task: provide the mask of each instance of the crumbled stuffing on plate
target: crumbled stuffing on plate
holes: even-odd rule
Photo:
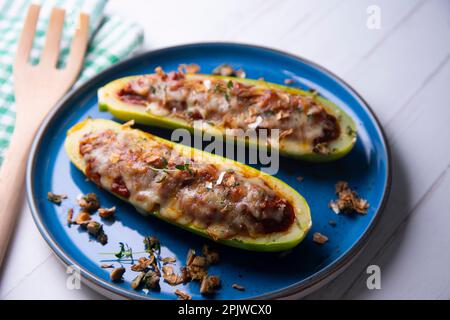
[[[172,266],[163,266],[162,269],[164,281],[173,286],[183,283],[183,277],[175,273]]]
[[[176,259],[173,257],[164,257],[166,258],[162,258],[161,261],[162,261],[164,265],[174,263],[176,262]]]
[[[109,208],[99,208],[98,211],[100,217],[103,218],[113,218],[115,214],[116,210],[116,206]]]
[[[246,77],[246,73],[243,69],[235,70],[231,65],[227,64],[221,64],[214,69],[212,73],[214,75],[233,77],[245,78]]]
[[[185,300],[190,300],[193,298],[190,295],[183,291],[178,289],[177,290],[176,288],[175,293],[180,299]]]
[[[221,284],[220,278],[217,276],[213,275],[209,276],[209,275],[203,278],[200,286],[200,290],[201,294],[206,295],[210,295],[215,293],[218,288],[220,288]]]
[[[349,187],[347,182],[343,181],[339,181],[335,187],[335,191],[339,199],[330,201],[329,206],[336,214],[343,212],[347,213],[354,212],[361,214],[367,213],[367,209],[369,208],[369,204],[367,200],[360,198],[356,192]]]
[[[245,287],[241,285],[234,283],[236,284],[232,284],[232,288],[233,288],[240,291],[245,291]]]
[[[323,244],[327,242],[328,241],[328,237],[318,232],[315,232],[313,235],[313,241],[319,244]]]
[[[110,278],[113,282],[117,282],[121,280],[124,273],[125,273],[126,269],[122,267],[118,268],[116,268],[112,270],[110,274]]]
[[[89,193],[87,194],[82,196],[78,201],[79,206],[86,211],[90,213],[94,212],[100,208],[100,203],[95,193]]]
[[[73,215],[74,211],[71,207],[69,210],[68,208],[67,217],[67,222],[69,226],[73,223]]]
[[[61,204],[63,199],[67,199],[67,195],[63,194],[56,194],[52,192],[48,192],[47,195],[47,199],[51,202],[55,204],[60,205]]]
[[[150,267],[153,263],[154,261],[154,257],[153,255],[149,258],[143,257],[139,258],[137,263],[131,266],[131,270],[134,271],[139,272],[144,271]]]
[[[131,284],[131,287],[136,290],[137,289],[141,287],[142,281],[146,274],[145,272],[140,272],[139,275],[134,278]]]
[[[196,64],[192,63],[193,64],[180,64],[178,68],[178,71],[183,73],[192,74],[198,73],[200,70],[200,66]]]
[[[79,212],[75,218],[75,224],[79,225],[83,225],[87,223],[91,220],[91,217],[89,213],[83,210]]]

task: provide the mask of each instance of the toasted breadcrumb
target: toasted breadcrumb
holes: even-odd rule
[[[180,64],[178,68],[178,71],[182,73],[193,74],[198,73],[200,70],[200,66],[196,64],[192,63],[193,64]]]
[[[91,220],[91,217],[89,213],[83,210],[77,214],[77,215],[75,219],[75,224],[80,225],[86,224],[87,222]]]
[[[172,263],[175,263],[176,261],[177,260],[173,257],[166,257],[160,260],[162,261],[164,265]]]
[[[215,293],[217,289],[221,286],[221,282],[219,277],[218,276],[210,275],[212,276],[208,276],[204,277],[202,281],[200,286],[200,290],[201,294],[206,295],[210,295]]]
[[[174,293],[182,300],[190,300],[193,298],[190,295],[183,291],[182,290],[176,289]]]
[[[51,202],[55,204],[60,205],[61,204],[63,199],[67,199],[67,195],[63,194],[55,194],[51,192],[48,192],[47,195],[47,199]]]
[[[327,242],[328,241],[328,237],[318,232],[315,232],[313,235],[313,241],[319,244],[323,244]]]
[[[89,213],[95,212],[96,210],[100,208],[100,203],[95,193],[88,193],[80,198],[78,201],[79,206],[85,211]]]
[[[102,268],[104,269],[113,268],[113,265],[111,264],[102,264],[101,267]]]
[[[154,260],[154,256],[153,255],[148,258],[143,257],[139,258],[137,263],[131,266],[131,270],[137,272],[144,271],[151,266]]]
[[[182,276],[180,276],[173,271],[173,267],[169,266],[163,266],[162,269],[164,281],[171,285],[177,285],[183,283],[183,281],[184,281]]]
[[[232,288],[233,288],[240,291],[245,291],[245,287],[238,284],[232,284]]]
[[[116,211],[116,206],[109,208],[99,208],[98,211],[100,217],[103,218],[110,218],[114,217],[114,215]]]
[[[362,214],[367,213],[367,209],[369,208],[369,204],[367,200],[360,198],[356,192],[349,187],[347,182],[343,181],[339,181],[335,187],[335,191],[339,199],[330,201],[329,206],[336,214],[343,212],[348,213],[352,212],[356,212]]]
[[[71,207],[69,210],[68,208],[67,217],[67,222],[69,226],[73,223],[73,215],[74,211]]]
[[[117,282],[121,280],[124,273],[125,273],[126,269],[121,267],[122,268],[116,268],[112,270],[110,274],[110,278],[113,282]]]

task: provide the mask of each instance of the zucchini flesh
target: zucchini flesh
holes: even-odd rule
[[[325,151],[318,151],[317,144],[307,141],[298,141],[294,139],[284,139],[279,141],[278,147],[280,154],[290,157],[316,162],[331,161],[343,157],[352,149],[356,141],[356,126],[352,118],[335,104],[328,100],[311,92],[258,80],[236,78],[210,75],[192,74],[183,75],[186,80],[211,81],[215,83],[221,82],[225,84],[236,83],[252,87],[261,91],[267,90],[293,96],[309,97],[314,100],[314,103],[321,106],[325,112],[335,118],[339,126],[340,131],[338,137],[326,143]],[[117,118],[124,121],[134,120],[138,123],[172,129],[183,128],[194,131],[193,121],[187,120],[175,114],[161,114],[153,109],[127,101],[123,101],[118,95],[126,85],[142,76],[133,76],[114,80],[98,90],[99,107],[101,111],[108,111]],[[215,136],[226,136],[225,126],[214,124],[206,118],[199,130],[205,133]],[[238,142],[246,143],[252,146],[258,146],[258,144],[265,143],[252,138],[248,139],[237,137]]]
[[[231,169],[251,177],[258,177],[278,195],[289,202],[293,209],[294,215],[294,220],[287,230],[280,232],[275,232],[264,234],[254,237],[239,234],[227,239],[214,239],[206,230],[192,224],[183,222],[183,219],[174,219],[156,210],[146,210],[142,203],[128,199],[113,192],[116,196],[134,205],[141,214],[154,216],[192,232],[226,245],[248,250],[259,251],[281,251],[290,249],[302,241],[311,227],[311,219],[309,207],[305,199],[288,185],[274,177],[261,172],[255,169],[237,162],[163,139],[138,130],[121,125],[113,121],[100,119],[88,119],[73,126],[68,132],[65,144],[66,151],[73,164],[86,175],[87,173],[87,164],[80,151],[80,144],[85,136],[89,134],[100,134],[108,130],[118,132],[128,130],[132,136],[138,139],[146,139],[170,147],[180,154],[188,156],[193,160],[199,160],[227,170]],[[178,208],[174,207],[172,209],[177,217],[183,216],[183,212],[175,212]]]

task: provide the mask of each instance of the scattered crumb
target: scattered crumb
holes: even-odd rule
[[[285,79],[284,82],[285,85],[289,85],[294,83],[296,81],[292,79]]]
[[[210,295],[215,293],[217,289],[221,286],[220,277],[213,275],[209,276],[207,276],[203,278],[200,286],[200,293],[204,295]]]
[[[107,244],[108,240],[108,239],[107,235],[103,232],[103,229],[102,232],[97,236],[97,240],[100,244],[104,245]]]
[[[55,194],[51,192],[48,192],[47,195],[47,199],[51,202],[57,205],[59,205],[61,204],[63,199],[67,199],[67,195],[63,194]]]
[[[337,214],[344,212],[348,213],[357,211],[356,212],[362,214],[366,214],[369,207],[369,203],[364,199],[360,198],[356,192],[349,187],[347,182],[343,181],[339,181],[335,187],[335,191],[339,199],[330,201],[329,206],[333,211]]]
[[[189,249],[186,260],[186,264],[187,266],[191,265],[193,260],[195,256],[195,250],[191,249]]]
[[[301,182],[305,179],[301,176],[299,176],[296,178],[298,182]]]
[[[176,261],[177,260],[173,257],[166,257],[160,260],[162,261],[164,265],[172,263],[175,263]]]
[[[113,218],[115,214],[116,210],[116,206],[109,208],[99,208],[98,211],[100,217],[103,218]]]
[[[178,289],[176,289],[174,293],[182,300],[190,300],[193,298],[190,295],[185,292]]]
[[[148,289],[156,290],[160,288],[160,283],[159,285],[160,279],[160,274],[159,270],[149,270],[145,275],[142,280],[142,282],[145,288]]]
[[[246,75],[245,71],[241,69],[239,70],[235,70],[231,65],[227,64],[221,64],[213,70],[212,74],[217,75],[223,76],[234,77],[244,78],[247,76]]]
[[[182,73],[193,74],[195,74],[199,72],[200,70],[200,66],[196,64],[192,63],[193,64],[180,64],[178,68],[178,71]]]
[[[232,288],[233,288],[240,291],[245,291],[245,287],[237,284],[232,284]]]
[[[113,265],[111,264],[102,264],[101,267],[102,268],[104,269],[113,268]]]
[[[183,276],[180,276],[173,271],[173,267],[171,266],[163,266],[162,269],[164,281],[173,286],[183,283],[184,279]]]
[[[140,271],[144,271],[152,265],[154,261],[154,256],[152,255],[148,258],[143,257],[139,258],[137,263],[131,266],[131,270],[139,272]]]
[[[92,220],[88,222],[83,224],[84,227],[85,225],[89,234],[96,238],[97,241],[103,245],[107,244],[108,238],[106,234],[105,234],[103,229],[103,225],[95,221]]]
[[[67,217],[67,222],[69,226],[73,223],[73,215],[74,211],[71,207],[69,210],[68,208]]]
[[[118,268],[116,268],[112,270],[110,274],[110,278],[113,282],[117,282],[121,280],[124,273],[125,273],[126,269],[122,267]]]
[[[136,290],[137,289],[141,286],[143,278],[144,278],[146,274],[145,272],[141,272],[139,275],[134,278],[131,284],[131,287]]]
[[[83,210],[77,214],[77,215],[75,219],[75,224],[79,225],[83,225],[87,223],[87,222],[91,220],[91,217],[89,213]]]
[[[313,234],[313,241],[319,244],[323,244],[327,242],[329,238],[324,235],[318,232],[317,232]]]
[[[332,225],[330,226],[335,227],[337,224],[337,222],[333,220],[330,220],[328,221],[329,225]]]
[[[79,206],[85,211],[92,213],[99,209],[100,207],[100,203],[95,193],[88,193],[80,198],[78,201]]]

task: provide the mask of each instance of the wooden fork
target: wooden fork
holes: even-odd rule
[[[65,69],[57,69],[56,66],[59,54],[60,42],[64,21],[65,10],[53,8],[50,19],[44,48],[38,65],[33,66],[28,63],[28,59],[32,46],[40,9],[39,5],[30,5],[17,49],[13,70],[16,110],[16,116],[15,129],[8,149],[5,155],[5,160],[0,170],[0,266],[1,266],[16,219],[23,202],[25,169],[30,146],[36,132],[43,119],[60,98],[68,91],[75,81],[82,65],[88,41],[89,16],[85,14],[80,14],[78,26],[73,39],[67,63]]]

